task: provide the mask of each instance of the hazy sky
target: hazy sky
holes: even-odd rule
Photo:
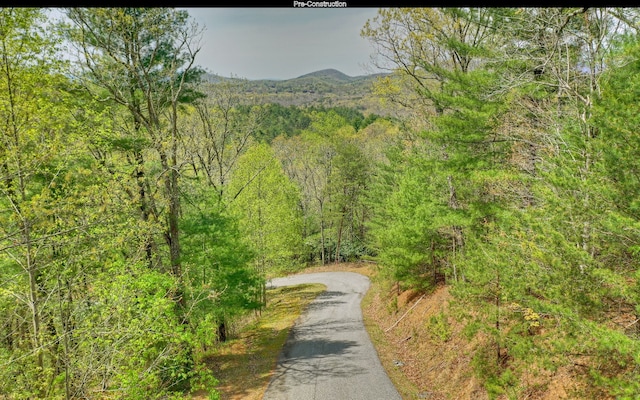
[[[351,76],[373,73],[370,59],[373,49],[370,43],[359,34],[366,21],[377,14],[376,8],[317,9],[283,8],[188,8],[189,13],[199,25],[205,28],[197,63],[213,74],[251,79],[289,79],[322,69],[333,68]]]

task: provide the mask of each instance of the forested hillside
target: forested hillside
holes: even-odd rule
[[[389,75],[383,73],[353,77],[348,76],[337,70],[330,69],[310,73],[294,78],[283,80],[248,80],[235,77],[228,78],[210,74],[205,74],[203,80],[214,83],[224,81],[230,81],[241,84],[247,94],[254,96],[255,101],[291,106],[304,107],[308,106],[329,107],[345,107],[354,109],[366,114],[374,113],[386,116],[397,116],[402,108],[396,107],[394,103],[381,104],[378,97],[371,89],[372,84],[379,78]]]
[[[390,80],[380,82],[380,92],[414,110],[414,130],[391,154],[390,162],[376,177],[376,201],[372,211],[371,244],[384,271],[404,286],[427,290],[445,282],[463,311],[440,319],[436,325],[445,334],[451,324],[463,322],[469,341],[479,335],[487,337],[486,345],[475,350],[472,363],[492,399],[502,394],[514,398],[527,398],[545,389],[524,386],[519,378],[525,372],[531,376],[552,376],[560,366],[574,366],[592,391],[570,394],[575,398],[637,398],[640,394],[640,321],[638,258],[639,229],[638,198],[639,121],[637,109],[640,66],[638,9],[388,9],[366,24],[362,32],[380,51],[379,63],[393,70],[410,96]]]
[[[185,11],[161,8],[67,8],[67,24],[51,27],[44,9],[4,8],[0,10],[0,367],[0,398],[181,398],[201,388],[212,389],[216,379],[201,363],[205,354],[225,339],[234,320],[266,307],[265,279],[310,265],[362,260],[375,261],[382,275],[402,288],[425,292],[446,284],[460,311],[431,322],[445,333],[454,320],[471,340],[480,335],[489,339],[474,354],[475,371],[490,397],[524,398],[534,391],[521,383],[523,368],[543,374],[565,365],[579,365],[593,398],[636,398],[640,393],[640,175],[640,92],[640,12],[636,9],[491,8],[487,9],[384,9],[361,29],[377,50],[379,66],[391,74],[378,76],[369,92],[360,85],[347,102],[282,103],[243,80],[208,81],[198,64],[198,29]],[[355,104],[357,97],[375,98],[383,112]],[[326,73],[301,78],[320,88]],[[333,71],[330,79],[350,80]]]

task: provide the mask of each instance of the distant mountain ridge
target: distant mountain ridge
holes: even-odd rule
[[[373,84],[379,78],[390,74],[380,73],[352,77],[334,69],[323,69],[293,78],[282,80],[267,79],[253,80],[232,77],[228,78],[213,74],[205,74],[204,80],[212,83],[226,81],[242,82],[243,89],[248,97],[262,103],[276,103],[286,106],[344,106],[359,109],[365,113],[373,112],[382,115],[386,113],[381,107],[373,91]]]
[[[362,80],[368,80],[372,77],[388,75],[384,73],[379,73],[366,75],[352,76],[347,75],[338,70],[334,69],[325,69],[321,70],[302,75],[292,80],[314,78],[332,80],[339,82],[352,82]]]
[[[324,69],[301,75],[297,77],[285,79],[247,79],[239,77],[224,77],[216,74],[206,73],[205,76],[205,80],[211,82],[215,82],[223,80],[243,80],[253,82],[279,82],[302,81],[311,79],[315,79],[331,81],[338,83],[345,83],[363,80],[368,80],[375,77],[389,75],[386,73],[379,73],[355,76],[350,76],[336,69]]]

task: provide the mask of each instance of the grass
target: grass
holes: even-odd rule
[[[267,307],[258,317],[240,329],[235,337],[220,345],[203,358],[205,365],[219,382],[217,389],[222,400],[247,400],[262,399],[274,371],[279,353],[283,347],[291,328],[305,307],[322,292],[327,288],[322,284],[305,284],[294,286],[271,289],[267,291]],[[208,393],[201,391],[192,396],[193,400],[208,399]]]

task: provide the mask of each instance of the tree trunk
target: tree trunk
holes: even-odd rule
[[[326,244],[324,224],[324,216],[322,202],[320,205],[320,224],[321,246],[321,261],[322,265],[326,265],[326,258],[325,254]]]
[[[33,344],[34,352],[37,356],[36,360],[36,364],[40,371],[43,369],[43,358],[40,340],[41,330],[41,322],[39,312],[39,305],[38,286],[37,282],[39,273],[32,254],[32,248],[30,227],[28,221],[23,221],[24,236],[24,242],[26,246],[26,268],[29,278],[29,303],[31,311],[31,320],[33,331]]]
[[[337,237],[336,249],[335,254],[335,263],[339,263],[340,261],[340,250],[341,246],[342,234],[344,222],[344,209],[341,215],[341,216],[338,228]]]
[[[136,151],[134,155],[135,161],[136,162],[135,171],[136,182],[138,187],[139,203],[140,214],[141,218],[145,223],[149,221],[150,212],[145,184],[144,159],[140,151]],[[149,269],[153,268],[153,248],[154,248],[152,235],[146,235],[144,246],[147,261]]]
[[[227,334],[225,322],[223,320],[218,326],[217,333],[219,342],[225,342],[227,339]]]
[[[172,155],[172,163],[170,164],[166,153],[160,153],[161,164],[166,174],[164,181],[165,185],[165,194],[169,202],[169,209],[167,217],[168,223],[165,234],[165,238],[168,246],[169,246],[171,273],[178,281],[178,289],[176,295],[176,299],[181,307],[186,310],[186,300],[184,296],[182,285],[182,267],[180,257],[181,251],[179,237],[179,224],[180,202],[178,188],[178,175],[175,164],[175,154]]]
[[[451,227],[453,235],[452,241],[453,249],[452,253],[455,258],[457,253],[461,251],[464,245],[464,233],[462,227],[458,226],[453,226]],[[453,184],[453,178],[450,174],[447,179],[449,190],[449,207],[453,210],[459,209],[459,205],[454,185]],[[454,278],[457,282],[458,278],[458,273],[454,259],[453,266]]]

